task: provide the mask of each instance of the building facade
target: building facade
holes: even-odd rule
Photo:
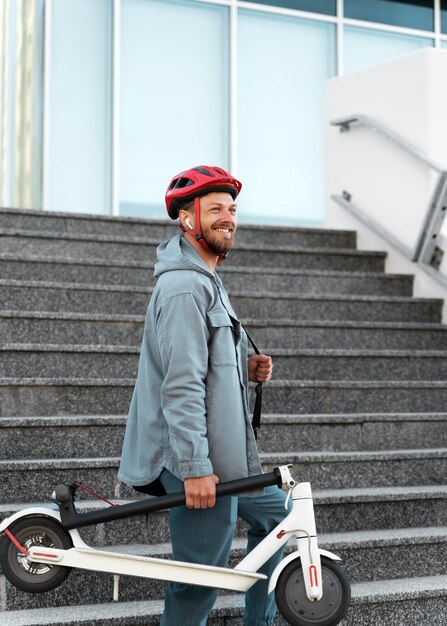
[[[167,180],[181,169],[201,163],[215,163],[229,169],[245,183],[239,211],[243,221],[320,225],[324,218],[324,100],[326,80],[425,47],[447,48],[447,0],[274,0],[257,2],[233,0],[1,0],[0,5],[0,206],[140,217],[164,217],[163,196]]]

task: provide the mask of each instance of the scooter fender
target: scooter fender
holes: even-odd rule
[[[294,560],[300,558],[300,552],[294,551],[282,560],[277,566],[271,576],[269,582],[268,593],[271,593],[275,588],[279,577],[284,567]],[[323,549],[319,549],[320,556],[324,556],[332,560],[337,561],[341,561],[341,558],[334,554],[330,552]]]
[[[61,523],[61,520],[59,510],[47,507],[30,507],[17,512],[1,521],[0,526],[0,533],[5,531],[12,523],[19,519],[27,517],[43,516],[52,518]]]

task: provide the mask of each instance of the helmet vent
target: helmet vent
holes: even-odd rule
[[[216,167],[211,168],[219,174],[219,175],[223,176],[227,176],[227,173],[217,167]]]
[[[175,189],[187,187],[194,184],[192,180],[184,177],[182,178],[177,179],[171,184],[170,189]]]
[[[202,167],[196,167],[191,169],[209,177],[213,177],[213,174],[209,172],[210,171]]]

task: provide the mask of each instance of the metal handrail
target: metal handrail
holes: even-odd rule
[[[401,243],[390,233],[374,220],[368,216],[352,203],[348,192],[344,191],[341,195],[331,195],[333,200],[352,213],[373,230],[411,260],[438,269],[442,258],[442,250],[436,245],[446,213],[447,199],[447,168],[432,159],[415,146],[381,123],[371,117],[361,114],[355,114],[331,121],[331,125],[339,127],[341,132],[348,132],[352,126],[363,126],[378,134],[439,174],[437,183],[427,209],[420,231],[417,242],[413,250]]]

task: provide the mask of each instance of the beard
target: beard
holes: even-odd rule
[[[234,245],[234,239],[235,229],[231,232],[232,237],[227,239],[223,238],[210,227],[203,229],[202,227],[202,234],[205,241],[209,248],[214,254],[219,255],[223,255],[231,251]],[[221,225],[220,227],[225,227],[225,225]]]

